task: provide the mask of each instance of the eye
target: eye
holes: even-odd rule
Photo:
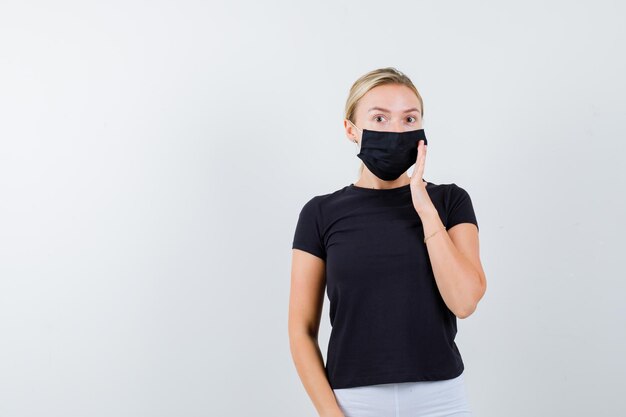
[[[374,116],[374,119],[377,121],[383,121],[381,120],[377,120],[380,118],[384,118],[384,116],[380,115],[376,115],[378,116]]]
[[[413,122],[417,120],[415,117],[411,116],[410,116],[406,119],[414,119]],[[410,121],[409,121],[409,122],[413,123]]]

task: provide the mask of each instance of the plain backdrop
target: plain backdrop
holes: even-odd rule
[[[424,178],[435,183],[456,183],[470,192],[480,227],[481,255],[489,286],[474,315],[458,322],[457,344],[464,360],[468,395],[475,417],[558,416],[616,416],[625,413],[626,325],[624,249],[626,107],[624,2],[612,1],[331,1],[39,1],[1,1],[0,8],[0,417],[164,416],[317,416],[290,356],[287,323],[292,238],[299,210],[311,196],[332,192],[357,180],[359,161],[342,128],[343,110],[350,86],[361,74],[390,65],[409,75],[424,98],[424,128],[430,144]],[[326,297],[319,344],[325,356],[330,327]]]

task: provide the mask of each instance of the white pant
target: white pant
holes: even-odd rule
[[[381,384],[338,389],[333,390],[339,406],[345,417],[472,417],[465,388],[464,372],[455,378],[436,381],[425,381]]]

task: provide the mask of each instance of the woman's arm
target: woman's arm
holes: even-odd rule
[[[437,285],[444,301],[450,310],[459,318],[464,319],[471,315],[475,310],[479,301],[484,295],[486,291],[486,278],[480,260],[478,230],[474,224],[468,223],[460,223],[447,230],[441,230],[444,226],[437,211],[434,209],[420,215],[424,228],[424,235],[429,236],[438,231],[440,231],[428,239],[426,243],[430,260]]]
[[[293,360],[300,378],[319,415],[323,417],[343,417],[326,375],[322,356],[318,343],[318,334],[323,304],[325,288],[325,264],[322,259],[305,251],[293,248],[292,253],[291,286],[289,304],[288,328],[290,348]]]

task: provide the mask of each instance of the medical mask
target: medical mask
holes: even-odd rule
[[[396,179],[410,168],[416,161],[419,141],[424,139],[424,145],[428,144],[423,129],[401,132],[377,131],[365,129],[360,129],[350,121],[349,121],[354,127],[362,132],[361,144],[357,155],[372,173],[382,180],[391,181]]]

